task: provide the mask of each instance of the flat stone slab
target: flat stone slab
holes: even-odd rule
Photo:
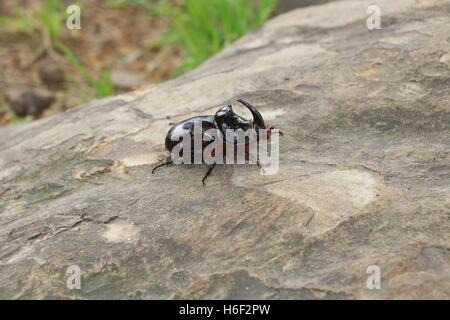
[[[301,9],[277,17],[228,48],[191,73],[150,89],[95,101],[64,114],[27,124],[0,128],[0,298],[78,298],[195,299],[214,298],[313,299],[450,298],[450,6],[449,1],[377,0],[382,10],[381,30],[368,30],[366,25],[368,1],[338,1]],[[255,165],[219,165],[202,188],[201,182],[206,166],[170,166],[152,175],[150,171],[164,152],[163,142],[170,124],[191,116],[213,113],[220,107],[241,97],[258,107],[271,124],[285,132],[280,141],[280,169],[277,175],[263,176]],[[71,289],[69,269],[81,271],[81,289]],[[372,270],[380,271],[381,289],[373,289],[371,282]]]

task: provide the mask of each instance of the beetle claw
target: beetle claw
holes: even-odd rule
[[[210,165],[208,170],[204,177],[203,176],[202,182],[203,186],[206,186],[206,183],[205,182],[208,177],[211,173],[214,168],[215,168],[216,164],[217,163],[212,163],[214,164]]]
[[[259,160],[257,160],[257,164],[260,169],[265,173],[265,170],[261,164]]]
[[[283,132],[279,130],[280,131],[278,131],[280,136],[284,136],[284,133]],[[277,129],[275,127],[270,127],[269,130]]]

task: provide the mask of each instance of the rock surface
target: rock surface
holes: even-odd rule
[[[263,28],[245,37],[191,73],[151,89],[96,101],[61,115],[27,124],[0,129],[0,298],[344,298],[450,298],[450,63],[450,1],[380,0],[383,29],[371,31],[366,28],[366,8],[372,1],[339,1],[293,11],[269,21]],[[202,189],[201,180],[205,166],[169,166],[152,177],[151,169],[163,152],[163,139],[172,122],[195,115],[212,113],[222,105],[238,98],[245,98],[259,107],[271,123],[285,132],[280,144],[280,172],[275,176],[263,176],[252,166],[219,166]],[[76,264],[81,270],[81,290],[68,290],[66,269]],[[381,270],[381,290],[368,290],[366,283],[370,275],[365,271],[373,264]]]

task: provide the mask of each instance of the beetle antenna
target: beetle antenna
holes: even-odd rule
[[[158,168],[172,164],[173,164],[172,160],[169,158],[165,160],[153,168],[152,173],[153,175],[155,172],[157,168],[158,170]]]

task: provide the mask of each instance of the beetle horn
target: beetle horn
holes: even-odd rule
[[[253,122],[257,129],[261,128],[262,129],[266,128],[265,127],[265,124],[263,118],[257,109],[254,107],[249,103],[243,100],[239,99],[237,101],[242,104],[249,109],[252,114],[253,118]]]

